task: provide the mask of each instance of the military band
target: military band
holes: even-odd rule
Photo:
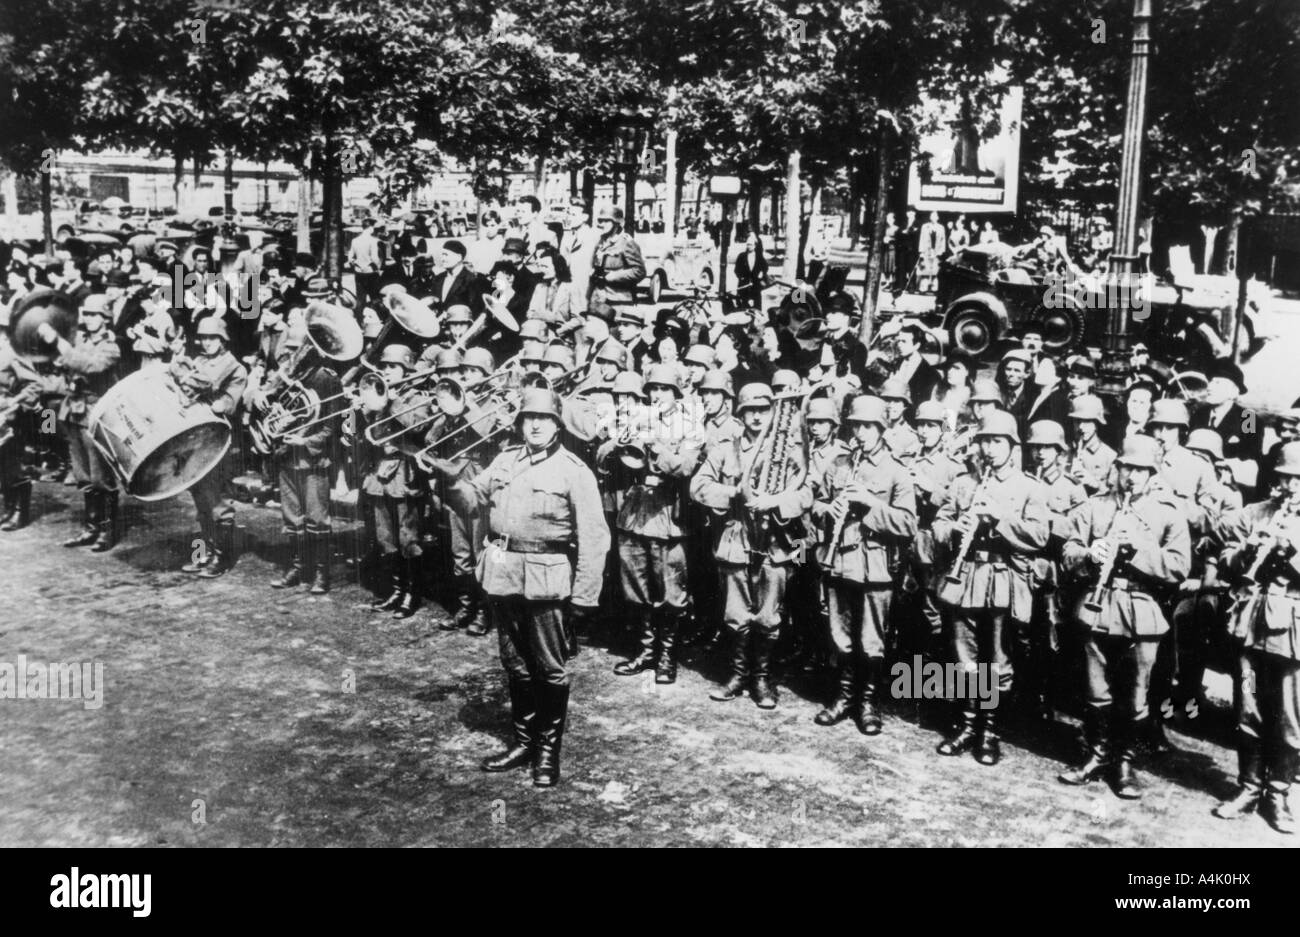
[[[335,553],[333,495],[349,487],[374,569],[372,612],[413,619],[441,580],[452,600],[437,626],[479,637],[496,629],[509,692],[513,739],[481,764],[490,773],[528,767],[537,786],[557,784],[577,637],[604,630],[621,657],[613,672],[671,686],[688,642],[727,662],[727,678],[708,695],[721,703],[749,695],[760,711],[777,708],[781,663],[821,668],[827,690],[811,719],[828,728],[850,719],[867,738],[889,725],[889,663],[918,656],[991,677],[1001,701],[988,708],[970,692],[946,694],[955,718],[936,750],[993,767],[1002,759],[1009,699],[1038,731],[1072,712],[1083,718],[1083,753],[1058,776],[1067,786],[1107,779],[1121,798],[1141,796],[1135,763],[1173,714],[1203,703],[1203,675],[1231,648],[1240,790],[1215,810],[1225,820],[1258,810],[1279,831],[1295,830],[1287,800],[1300,742],[1300,419],[1284,418],[1268,454],[1238,426],[1241,374],[1225,361],[1215,368],[1204,412],[1140,375],[1121,408],[1094,394],[1095,363],[1079,354],[1059,364],[1066,383],[1052,391],[1052,358],[1033,334],[985,380],[972,360],[951,354],[938,371],[919,351],[926,332],[910,325],[870,349],[855,336],[851,296],[829,296],[813,349],[767,335],[779,325],[754,308],[650,315],[635,300],[645,264],[615,209],[601,210],[596,233],[577,210],[558,243],[511,238],[484,268],[457,239],[443,244],[439,273],[367,285],[368,304],[349,305],[297,254],[291,276],[274,282],[242,361],[232,349],[233,310],[218,277],[168,303],[155,280],[167,260],[145,255],[108,272],[103,291],[66,276],[61,289],[35,286],[36,260],[16,260],[9,271],[0,354],[0,531],[10,534],[30,525],[38,448],[63,445],[86,508],[69,545],[111,551],[122,537],[118,504],[128,474],[95,426],[95,407],[119,379],[153,368],[190,408],[230,425],[237,443],[189,486],[201,533],[183,571],[211,580],[236,562],[233,478],[241,460],[260,467],[277,494],[284,548],[269,588],[328,594]]]

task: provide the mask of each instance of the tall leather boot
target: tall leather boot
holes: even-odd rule
[[[658,632],[659,650],[656,666],[655,683],[660,684],[674,684],[677,676],[677,665],[675,647],[685,611],[665,605],[661,610]]]
[[[294,533],[289,536],[290,548],[290,562],[286,571],[280,576],[270,582],[271,587],[277,589],[292,588],[299,585],[305,581],[304,534]]]
[[[870,657],[861,662],[862,678],[858,693],[858,705],[855,711],[855,722],[858,729],[863,735],[872,736],[880,734],[882,727],[882,722],[877,706],[877,695],[883,672],[884,659],[880,657]]]
[[[320,595],[328,593],[331,585],[330,570],[332,555],[329,531],[308,533],[307,537],[311,548],[310,553],[313,571],[313,576],[309,594]]]
[[[64,541],[62,545],[69,548],[91,545],[98,540],[100,533],[99,527],[100,505],[100,493],[92,489],[86,489],[83,494],[84,507],[83,512],[83,528],[78,534]]]
[[[738,698],[744,694],[748,682],[749,670],[748,641],[749,632],[733,631],[729,632],[732,640],[731,649],[731,675],[727,683],[710,693],[710,699],[717,701],[730,701]]]
[[[1079,764],[1059,774],[1058,779],[1063,783],[1076,786],[1086,784],[1103,777],[1109,767],[1110,761],[1109,731],[1111,706],[1094,707],[1090,706],[1084,712],[1084,729],[1087,757]]]
[[[372,610],[381,611],[390,611],[397,608],[402,601],[405,593],[404,570],[404,560],[400,553],[393,553],[382,556],[389,590],[386,596],[378,593],[369,606]]]
[[[7,486],[2,491],[4,516],[0,523],[0,531],[10,531],[18,528],[14,523],[18,510],[17,486]]]
[[[536,702],[532,681],[507,677],[513,733],[513,742],[506,750],[485,758],[479,764],[484,772],[503,772],[530,764],[533,754],[532,724],[536,717]]]
[[[1227,820],[1237,819],[1256,810],[1260,805],[1263,793],[1262,764],[1262,756],[1260,739],[1239,732],[1237,749],[1239,770],[1238,777],[1239,789],[1231,798],[1220,803],[1213,810],[1214,815]]]
[[[569,687],[542,683],[535,686],[536,708],[536,719],[533,724],[534,760],[532,775],[534,786],[542,788],[552,787],[558,782],[560,774],[560,753],[567,717]]]
[[[457,584],[456,605],[453,615],[439,624],[439,630],[448,631],[464,628],[468,625],[473,615],[474,608],[472,588],[473,577],[462,576],[458,578]]]
[[[613,669],[615,674],[624,676],[635,675],[656,667],[656,655],[655,650],[657,641],[656,614],[655,610],[648,608],[641,608],[640,642],[641,650],[634,658],[617,663]]]
[[[15,486],[11,490],[15,505],[14,513],[8,514],[3,524],[0,524],[0,531],[10,532],[26,527],[30,522],[30,511],[32,487],[32,483],[28,481]]]
[[[399,602],[392,612],[392,617],[396,619],[405,619],[411,617],[419,606],[419,566],[422,556],[408,557],[402,559],[406,588]]]
[[[1112,733],[1116,745],[1117,755],[1114,779],[1114,791],[1120,798],[1135,800],[1141,798],[1143,790],[1132,764],[1135,756],[1136,743],[1143,729],[1142,723],[1129,716],[1123,716],[1115,720],[1115,728]]]
[[[210,561],[198,574],[200,578],[209,579],[219,578],[227,573],[233,566],[235,562],[235,526],[233,520],[220,522],[216,526],[214,541]]]
[[[486,597],[477,581],[473,579],[473,613],[466,626],[466,634],[472,636],[485,636],[489,630],[489,623]]]
[[[853,710],[856,673],[854,661],[852,655],[841,655],[837,666],[837,686],[834,698],[814,718],[815,723],[822,726],[829,726],[839,723],[849,716]]]
[[[936,750],[939,754],[947,756],[957,756],[974,748],[977,740],[976,726],[977,714],[974,701],[967,699],[962,702],[959,722],[952,733],[937,745]]]
[[[200,533],[201,549],[197,551],[197,555],[191,554],[191,560],[180,568],[181,572],[189,574],[197,574],[202,572],[210,562],[214,548],[213,542],[214,538],[209,524],[205,522],[200,524]]]
[[[751,631],[753,671],[752,690],[752,698],[759,708],[767,710],[776,708],[779,699],[777,691],[771,680],[771,668],[778,636],[777,632],[767,632],[753,627]]]
[[[1294,817],[1288,804],[1288,795],[1292,779],[1296,772],[1296,753],[1273,742],[1271,746],[1273,750],[1268,760],[1268,769],[1269,779],[1260,806],[1260,812],[1263,817],[1277,832],[1290,835],[1295,833],[1296,826]]]
[[[975,751],[975,758],[978,763],[987,766],[995,766],[1001,760],[1000,739],[997,727],[997,717],[998,709],[994,708],[981,710],[981,719]]]
[[[92,547],[92,552],[105,552],[112,549],[117,544],[119,537],[119,494],[117,490],[99,492],[101,508],[99,524],[99,537]]]

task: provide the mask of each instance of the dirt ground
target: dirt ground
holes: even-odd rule
[[[940,724],[919,725],[913,708],[888,710],[884,735],[866,740],[848,722],[827,730],[812,723],[824,689],[817,680],[783,681],[780,708],[764,713],[746,699],[720,705],[707,699],[719,666],[697,649],[688,654],[676,686],[656,688],[651,675],[621,679],[610,671],[618,655],[606,647],[586,645],[574,663],[575,684],[560,787],[533,790],[526,772],[486,776],[476,760],[497,747],[508,729],[504,682],[494,639],[436,631],[443,610],[432,604],[405,622],[367,611],[368,594],[335,563],[336,590],[324,598],[269,589],[278,543],[278,511],[239,506],[245,548],[234,571],[218,581],[195,580],[175,570],[189,554],[193,515],[187,497],[156,505],[131,504],[126,540],[106,556],[58,546],[75,523],[75,490],[46,483],[37,487],[33,527],[0,537],[0,661],[103,662],[103,708],[87,711],[79,701],[0,699],[0,845],[183,846],[460,845],[905,845],[1192,846],[1293,845],[1254,816],[1232,824],[1212,818],[1210,808],[1231,790],[1235,759],[1209,717],[1193,727],[1209,739],[1176,732],[1181,753],[1139,763],[1149,791],[1140,803],[1120,801],[1104,785],[1067,789],[1055,777],[1073,750],[1074,729],[1009,730],[1003,763],[994,769],[934,754]]]

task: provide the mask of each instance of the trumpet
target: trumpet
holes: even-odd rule
[[[1291,497],[1281,505],[1266,528],[1261,542],[1256,546],[1254,560],[1245,575],[1246,581],[1263,584],[1261,576],[1270,560],[1276,552],[1279,540],[1284,536],[1293,519],[1300,514],[1300,497]]]
[[[414,411],[429,408],[428,400],[417,401],[376,421],[366,429],[366,437],[373,444],[382,445],[407,433],[433,422],[442,414],[449,416],[458,416],[470,406],[469,393],[479,388],[493,385],[511,376],[519,355],[515,355],[491,374],[467,385],[450,378],[439,378],[429,390],[437,407],[436,411],[408,426],[404,426],[393,433],[377,438],[375,432],[390,421],[399,423],[403,417]],[[392,388],[426,378],[437,372],[431,368],[407,376],[397,381],[387,382],[379,374],[369,374],[361,379],[380,396],[386,396]]]

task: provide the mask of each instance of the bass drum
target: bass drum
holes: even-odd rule
[[[184,491],[204,477],[222,460],[231,443],[231,426],[204,404],[188,404],[168,373],[161,369],[136,372],[116,383],[98,402],[89,416],[89,435],[120,477],[128,494],[142,501],[163,501]]]

